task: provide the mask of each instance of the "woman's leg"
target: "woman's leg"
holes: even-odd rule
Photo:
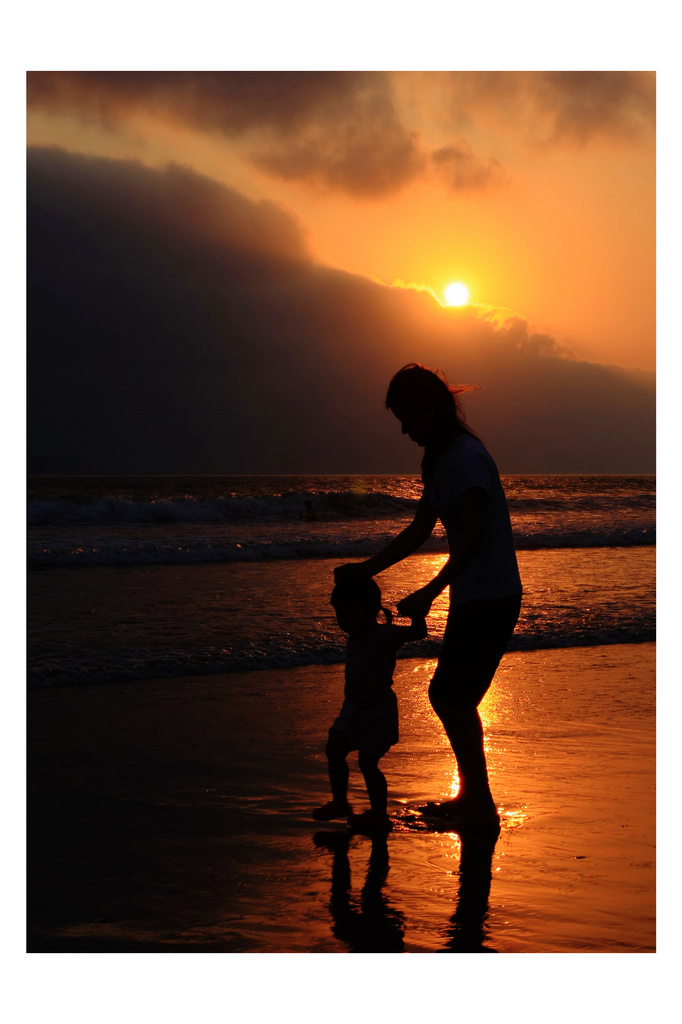
[[[457,759],[459,779],[459,790],[456,798],[440,806],[445,810],[468,812],[473,808],[484,817],[497,814],[490,789],[484,747],[483,727],[477,708],[491,683],[518,618],[520,602],[520,596],[500,601],[478,601],[451,608],[438,666],[429,690],[431,704],[442,723]]]
[[[459,780],[459,788],[457,796],[452,803],[452,810],[458,805],[464,808],[465,804],[470,807],[474,805],[481,810],[489,810],[495,806],[490,789],[484,746],[484,737],[482,724],[477,708],[464,708],[451,701],[441,697],[432,700],[432,705],[442,723],[451,745],[457,761]]]

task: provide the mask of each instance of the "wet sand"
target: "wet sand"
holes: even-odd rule
[[[309,818],[312,807],[327,799],[324,736],[340,702],[343,668],[339,665],[110,685],[32,690],[28,702],[28,894],[29,952],[172,952],[291,953],[408,952],[642,953],[655,951],[655,791],[654,644],[508,653],[480,710],[486,724],[492,789],[503,818],[499,838],[424,829],[411,812],[421,801],[448,796],[456,786],[454,759],[427,702],[426,688],[433,661],[399,660],[395,678],[401,714],[401,743],[383,760],[395,828],[385,841],[349,836],[341,822],[322,829]],[[351,801],[360,809],[366,803],[355,764],[351,770]]]

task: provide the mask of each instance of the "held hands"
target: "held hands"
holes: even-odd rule
[[[409,595],[397,603],[397,610],[399,615],[412,619],[421,619],[427,616],[434,598],[429,593],[425,587]]]

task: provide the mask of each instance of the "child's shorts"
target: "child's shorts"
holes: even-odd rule
[[[380,758],[394,745],[399,742],[399,732],[397,702],[394,693],[392,702],[369,708],[358,708],[345,701],[339,714],[331,727],[343,732],[351,745],[349,749]]]

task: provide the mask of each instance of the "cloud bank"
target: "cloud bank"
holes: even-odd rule
[[[34,472],[160,473],[417,472],[420,455],[383,407],[386,384],[398,367],[412,359],[443,368],[451,379],[481,386],[465,399],[469,420],[493,452],[503,472],[654,472],[654,391],[652,375],[573,360],[559,342],[516,314],[484,307],[443,308],[428,292],[386,286],[312,262],[300,227],[276,205],[253,202],[211,180],[174,165],[158,172],[134,163],[73,155],[54,148],[28,152],[29,468]]]

